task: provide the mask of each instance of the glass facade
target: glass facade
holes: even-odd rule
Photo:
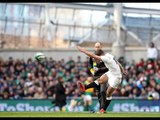
[[[0,35],[4,34],[3,35],[6,42],[5,47],[9,49],[11,45],[14,49],[14,45],[10,42],[12,37],[16,37],[20,43],[26,39],[26,44],[20,46],[20,48],[30,48],[29,44],[34,48],[39,48],[39,47],[43,48],[44,46],[41,41],[42,40],[46,42],[46,44],[50,44],[51,49],[55,47],[54,43],[52,46],[53,41],[59,40],[66,41],[79,41],[87,36],[91,35],[90,38],[95,40],[100,38],[101,35],[95,33],[96,30],[101,30],[104,34],[108,25],[105,24],[112,24],[113,20],[113,14],[107,12],[102,10],[84,9],[68,8],[60,7],[52,6],[54,7],[49,6],[47,11],[45,4],[35,4],[31,5],[27,4],[11,3],[0,3]],[[159,27],[160,21],[160,16],[156,15],[151,15],[147,14],[143,15],[141,14],[137,14],[123,13],[123,23],[129,30],[133,31],[146,42],[151,39],[158,34]],[[145,31],[141,32],[139,27],[144,28],[149,28]],[[108,3],[101,5],[104,7]],[[54,21],[52,25],[50,21]],[[36,45],[32,44],[33,43],[37,43]],[[107,33],[106,35],[111,36]],[[123,4],[126,6],[128,4]],[[143,34],[148,34],[146,36]],[[145,38],[142,37],[145,36]]]
[[[6,43],[6,47],[13,46],[14,49],[14,45],[8,45],[11,44],[10,41],[7,36],[15,36],[20,38],[18,39],[26,39],[26,42],[30,42],[26,44],[21,48],[27,48],[31,47],[27,45],[29,45],[35,41],[36,42],[40,42],[41,39],[44,39],[48,43],[52,41],[56,40],[56,38],[64,40],[79,40],[82,38],[91,31],[91,27],[97,25],[105,20],[106,12],[104,11],[85,10],[77,9],[72,9],[56,7],[49,7],[48,14],[48,20],[53,20],[54,24],[49,23],[47,29],[46,26],[46,9],[44,5],[30,5],[26,4],[10,3],[1,3],[0,6],[0,28],[1,34],[5,32],[5,39]],[[35,46],[31,45],[35,48],[39,46]],[[40,46],[43,47],[43,45]],[[46,32],[49,31],[48,33]]]

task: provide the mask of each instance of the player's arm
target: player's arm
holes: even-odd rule
[[[89,57],[89,67],[92,68],[93,68],[93,61],[91,57]]]
[[[127,75],[127,72],[126,71],[120,63],[114,58],[113,57],[114,60],[119,66],[121,70],[121,72],[125,75]]]
[[[97,60],[101,60],[101,57],[94,54],[90,52],[79,46],[77,46],[77,49],[82,52],[89,56],[90,57],[95,58]]]
[[[89,67],[88,67],[92,75],[94,75],[93,62],[92,58],[90,56],[89,58]]]
[[[118,61],[118,64],[121,70],[124,75],[127,75],[127,72],[126,71],[120,63]]]

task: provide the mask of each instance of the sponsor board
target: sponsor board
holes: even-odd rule
[[[118,112],[160,112],[160,101],[158,100],[125,100],[127,99],[123,100],[123,99],[118,100],[113,99],[111,102],[110,106],[108,107],[107,111]],[[0,100],[0,111],[34,111],[32,112],[41,111],[48,111],[50,110],[49,109],[52,105],[51,100]],[[99,104],[97,99],[93,99],[93,107],[95,111],[98,111],[99,109]],[[84,107],[82,103],[81,105],[77,105],[75,108],[75,111],[83,111],[84,109]],[[68,99],[67,102],[67,106],[69,105],[70,101],[70,99]],[[55,107],[53,107],[50,111],[55,111]]]

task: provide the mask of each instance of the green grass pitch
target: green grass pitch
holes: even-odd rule
[[[129,118],[134,117],[160,117],[160,113],[156,112],[158,113],[144,112],[108,112],[104,114],[93,113],[85,112],[0,112],[0,117],[91,117],[89,118],[94,117],[131,117]]]

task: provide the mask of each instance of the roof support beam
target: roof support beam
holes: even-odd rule
[[[73,3],[15,3],[16,4],[30,5],[41,6],[46,6],[44,5],[48,4],[51,9],[51,7],[64,8],[76,9],[80,9],[93,10],[104,11],[108,12],[113,13],[114,9],[113,7],[109,7],[100,5],[91,5],[85,4],[75,3],[77,4]],[[123,12],[126,13],[132,13],[143,14],[147,14],[160,15],[160,10],[154,9],[139,8],[123,7]]]

